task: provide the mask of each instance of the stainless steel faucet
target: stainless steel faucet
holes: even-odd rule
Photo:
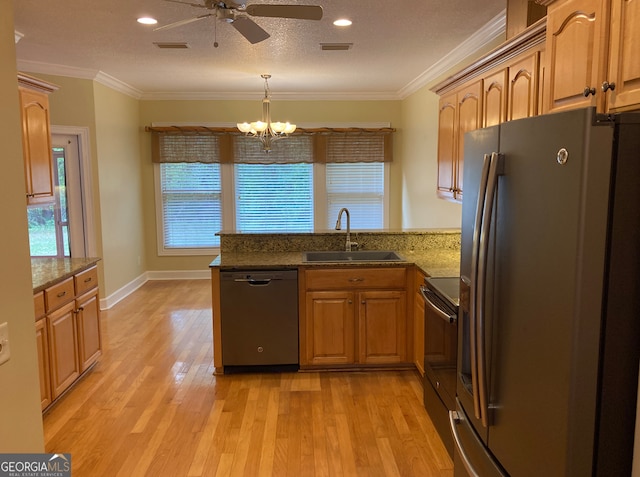
[[[349,212],[347,208],[342,208],[339,212],[335,228],[335,230],[341,230],[341,220],[343,213],[346,213],[347,221],[346,243],[345,250],[347,251],[352,251],[352,246],[355,246],[357,248],[358,244],[356,242],[352,242],[350,238],[350,216]]]

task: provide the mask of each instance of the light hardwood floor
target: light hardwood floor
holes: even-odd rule
[[[148,282],[129,297],[102,314],[103,354],[95,368],[44,416],[46,452],[71,453],[73,477],[122,476],[296,476],[453,476],[452,464],[422,404],[421,382],[415,371],[394,371],[213,375],[210,281],[206,280]]]

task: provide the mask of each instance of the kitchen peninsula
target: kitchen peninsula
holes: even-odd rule
[[[345,250],[345,234],[332,231],[312,233],[272,234],[247,234],[221,231],[221,253],[210,265],[212,276],[212,303],[214,338],[214,365],[217,373],[224,373],[221,295],[221,272],[232,270],[258,271],[281,270],[296,270],[298,275],[297,297],[299,332],[299,365],[301,370],[355,368],[418,367],[423,358],[414,343],[414,329],[419,330],[420,316],[414,316],[416,291],[424,276],[459,276],[460,231],[437,230],[377,231],[352,232],[351,239],[358,244],[358,250],[387,250],[396,252],[400,257],[400,261],[364,261],[310,262],[305,259],[305,252]]]

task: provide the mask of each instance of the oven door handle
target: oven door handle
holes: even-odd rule
[[[454,314],[449,314],[440,309],[429,297],[429,291],[423,284],[419,288],[422,295],[424,299],[426,304],[440,317],[447,322],[454,325],[457,321],[457,316]]]

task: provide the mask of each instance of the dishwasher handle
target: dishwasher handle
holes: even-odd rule
[[[251,286],[268,286],[271,282],[273,280],[278,280],[270,278],[266,279],[240,278],[236,278],[238,279],[234,279],[234,282],[240,282],[247,283]]]

